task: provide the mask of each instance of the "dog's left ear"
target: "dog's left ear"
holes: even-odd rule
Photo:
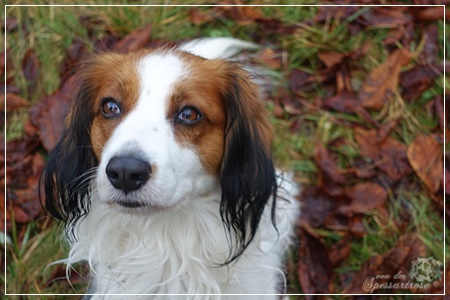
[[[240,256],[253,239],[257,231],[260,220],[267,203],[271,198],[272,204],[272,221],[275,227],[274,212],[277,186],[276,176],[272,159],[272,129],[266,114],[266,109],[261,101],[259,92],[255,84],[251,82],[246,72],[236,68],[228,73],[228,83],[223,95],[227,118],[224,152],[221,169],[220,182],[222,190],[221,211],[222,219],[229,233],[232,246],[230,256],[226,263],[229,263]]]

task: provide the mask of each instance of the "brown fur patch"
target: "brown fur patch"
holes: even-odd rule
[[[106,143],[114,130],[127,113],[132,110],[135,105],[139,95],[139,81],[136,66],[137,61],[146,53],[144,51],[139,53],[122,54],[110,53],[97,55],[87,62],[85,67],[81,75],[86,83],[84,87],[91,96],[91,109],[94,113],[94,117],[91,132],[91,141],[95,155],[100,161],[102,151]],[[107,97],[114,98],[121,107],[121,116],[117,118],[105,118],[102,113],[102,99]]]
[[[251,139],[259,138],[264,146],[266,153],[270,153],[272,140],[271,126],[267,118],[266,111],[258,95],[257,87],[251,81],[246,72],[235,64],[221,60],[206,60],[198,57],[183,53],[182,57],[191,70],[188,77],[176,85],[168,108],[169,116],[175,119],[182,108],[188,106],[192,106],[200,110],[204,119],[193,125],[175,124],[175,137],[180,144],[194,145],[205,168],[215,175],[219,174],[227,141],[226,131],[231,121],[227,115],[226,94],[238,85],[241,91],[238,107],[245,119],[255,121],[248,124],[254,123],[257,128],[250,128]],[[252,134],[258,133],[257,137]],[[234,134],[231,130],[229,134]]]

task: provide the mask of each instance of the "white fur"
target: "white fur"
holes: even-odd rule
[[[250,42],[244,41],[238,39],[226,37],[221,37],[219,38],[208,38],[198,39],[184,43],[179,46],[179,49],[202,57],[208,59],[229,58],[236,54],[240,51],[245,49],[254,50],[259,48],[259,46]]]
[[[290,244],[292,229],[299,212],[298,204],[294,196],[298,193],[298,187],[288,179],[279,179],[279,196],[277,200],[276,221],[278,232],[274,229],[271,219],[271,209],[269,205],[265,208],[256,236],[243,255],[231,264],[220,266],[229,256],[229,243],[220,215],[221,189],[217,179],[204,169],[195,151],[189,147],[180,145],[174,137],[173,126],[166,118],[167,101],[172,85],[188,74],[188,70],[179,58],[169,52],[149,55],[139,62],[140,95],[136,106],[115,130],[109,142],[105,145],[95,179],[91,187],[92,196],[89,214],[75,225],[76,241],[72,242],[69,257],[65,262],[70,265],[80,261],[88,261],[94,279],[93,288],[96,294],[92,299],[122,299],[122,296],[104,296],[100,294],[132,294],[129,299],[146,299],[153,298],[142,294],[190,294],[178,299],[199,299],[220,298],[219,294],[274,294],[283,292],[284,284],[281,262],[285,251]],[[126,196],[116,191],[109,182],[105,174],[106,165],[113,156],[131,154],[148,159],[156,171],[144,186]],[[127,197],[134,197],[148,204],[149,209],[121,207],[114,202]],[[238,295],[221,296],[227,299],[239,299]],[[277,296],[266,297],[277,300]],[[255,295],[252,299],[262,299]]]
[[[290,243],[293,225],[298,215],[298,204],[292,196],[299,192],[292,182],[285,180],[279,180],[280,184],[277,217],[278,236],[270,221],[270,207],[266,207],[257,236],[241,257],[229,266],[218,267],[228,256],[228,245],[219,213],[220,187],[214,192],[191,200],[188,204],[149,214],[125,214],[118,210],[106,207],[100,202],[93,201],[90,213],[77,227],[78,240],[73,243],[67,263],[72,264],[79,261],[88,260],[95,281],[94,287],[97,294],[135,294],[131,299],[147,299],[141,294],[193,294],[188,299],[211,299],[219,298],[218,294],[275,294],[283,292],[284,285],[281,264],[283,255]],[[92,299],[104,299],[104,296],[96,295]],[[92,199],[97,199],[98,195],[94,194]],[[207,296],[195,294],[216,294]],[[231,295],[222,298],[233,299]],[[262,299],[259,295],[253,299]]]

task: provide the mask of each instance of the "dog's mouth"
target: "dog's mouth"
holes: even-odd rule
[[[144,203],[139,201],[117,201],[119,202],[115,202],[119,205],[126,208],[140,208],[148,206]]]
[[[177,206],[177,205],[170,206],[166,206],[156,205],[149,203],[137,200],[118,200],[114,201],[110,201],[106,204],[111,207],[115,207],[125,213],[131,213],[133,214],[142,212],[143,213],[153,213],[167,210]]]

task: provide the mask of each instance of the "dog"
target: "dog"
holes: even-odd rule
[[[205,299],[209,298],[240,299],[240,294],[253,294],[253,299],[262,299],[258,295],[283,293],[286,283],[282,268],[284,254],[291,242],[300,207],[295,198],[300,188],[289,178],[284,178],[274,167],[271,148],[273,133],[263,102],[260,88],[240,63],[231,61],[230,57],[243,49],[256,49],[254,44],[231,38],[208,38],[188,42],[176,48],[148,49],[125,54],[113,53],[94,54],[84,62],[78,74],[78,87],[62,138],[50,154],[42,177],[45,194],[44,206],[49,214],[63,222],[70,249],[67,259],[63,260],[69,272],[72,264],[84,261],[89,265],[92,282],[88,291],[92,299],[107,299],[114,294],[127,294],[138,299],[152,299],[149,295],[180,294],[189,299]],[[274,295],[267,298],[277,299]]]

